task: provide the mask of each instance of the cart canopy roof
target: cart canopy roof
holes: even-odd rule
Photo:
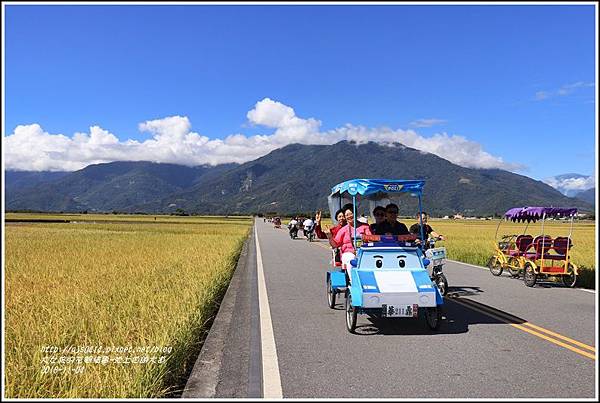
[[[577,208],[547,207],[518,207],[509,209],[504,215],[504,219],[515,221],[536,221],[544,216],[549,217],[571,217],[577,214]]]
[[[409,180],[387,179],[352,179],[336,185],[332,188],[330,196],[348,194],[353,196],[358,194],[364,196],[370,196],[378,194],[396,193],[407,192],[419,197],[422,193],[422,189],[424,184],[424,180]]]

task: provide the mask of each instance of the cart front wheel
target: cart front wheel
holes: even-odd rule
[[[327,281],[327,294],[328,306],[332,309],[334,308],[336,300],[336,292],[333,290],[331,282],[331,277],[329,277]]]
[[[577,281],[577,275],[575,272],[573,265],[569,263],[567,271],[567,274],[561,276],[563,284],[568,287],[572,287],[571,288],[575,286]]]
[[[487,265],[491,272],[493,276],[499,276],[501,275],[503,270],[502,265],[500,261],[496,256],[492,256],[488,261]]]
[[[524,269],[524,281],[525,285],[529,287],[533,287],[536,283],[537,279],[537,275],[531,263],[526,263]]]
[[[441,273],[436,276],[435,281],[436,286],[438,287],[439,291],[442,296],[446,296],[448,289],[448,282],[446,276],[442,273]]]
[[[427,323],[428,326],[433,330],[437,330],[439,327],[441,320],[441,310],[436,307],[428,307],[430,308],[426,308],[425,315]]]
[[[352,306],[352,302],[350,292],[347,290],[345,302],[346,318],[346,324],[347,330],[351,333],[355,333],[356,326],[357,322],[357,316],[358,312],[356,308]]]

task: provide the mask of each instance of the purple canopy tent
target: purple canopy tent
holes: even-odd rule
[[[577,208],[544,207],[523,207],[521,208],[510,208],[504,215],[505,219],[514,221],[525,221],[529,222],[531,221],[535,222],[540,219],[548,217],[574,217],[577,213]]]

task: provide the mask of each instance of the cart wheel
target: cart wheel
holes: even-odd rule
[[[492,256],[488,261],[487,265],[494,276],[499,276],[501,275],[503,270],[501,262],[499,260],[496,256]]]
[[[537,279],[537,275],[533,267],[530,263],[526,263],[524,269],[524,282],[526,286],[533,287],[536,283]]]
[[[334,290],[333,291],[331,283],[331,279],[329,276],[327,283],[327,292],[328,306],[332,309],[334,308],[336,300],[336,294]]]
[[[426,322],[427,320],[427,325],[433,330],[437,330],[441,321],[441,310],[436,307],[428,307],[425,312]]]
[[[440,274],[436,276],[435,283],[437,286],[442,296],[446,296],[448,289],[448,282],[446,276],[442,273],[440,273]]]
[[[569,263],[567,271],[568,274],[561,276],[562,281],[565,286],[570,287],[574,287],[577,281],[577,276],[572,265]]]
[[[346,324],[347,330],[351,333],[355,333],[356,326],[357,322],[357,316],[358,312],[356,308],[352,306],[351,296],[349,290],[346,293],[345,305],[346,313]]]

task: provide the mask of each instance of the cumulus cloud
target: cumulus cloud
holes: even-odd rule
[[[567,177],[562,175],[557,177],[552,177],[544,179],[543,181],[561,192],[562,193],[568,196],[572,196],[578,193],[595,187],[595,176],[590,176],[578,175],[571,177]]]
[[[431,118],[429,119],[421,119],[414,121],[410,123],[410,126],[417,127],[431,127],[435,125],[439,125],[444,123],[447,121],[442,119]]]
[[[538,91],[535,93],[534,100],[539,101],[545,100],[553,97],[570,95],[578,89],[585,88],[594,87],[596,83],[590,82],[579,81],[577,82],[563,85],[559,88],[555,90],[549,91]]]
[[[306,119],[297,116],[293,108],[265,97],[247,113],[248,123],[271,129],[272,133],[249,136],[239,133],[230,135],[223,139],[213,139],[192,131],[192,124],[186,116],[173,116],[143,122],[138,125],[139,131],[150,133],[153,137],[142,142],[134,140],[121,141],[113,134],[97,126],[90,127],[89,133],[76,133],[71,137],[61,134],[46,133],[39,124],[17,126],[13,133],[4,138],[5,162],[6,169],[39,171],[44,170],[77,170],[94,163],[128,160],[164,162],[193,166],[202,164],[241,163],[256,159],[276,149],[292,143],[326,145],[345,140],[354,141],[360,144],[372,141],[384,144],[401,143],[406,146],[437,155],[459,165],[474,168],[497,168],[515,171],[523,169],[521,165],[504,162],[501,158],[484,151],[481,145],[462,136],[439,133],[429,137],[423,137],[413,130],[383,128],[370,128],[349,124],[327,131],[320,131],[321,122],[313,118]],[[440,119],[422,119],[432,121]]]

